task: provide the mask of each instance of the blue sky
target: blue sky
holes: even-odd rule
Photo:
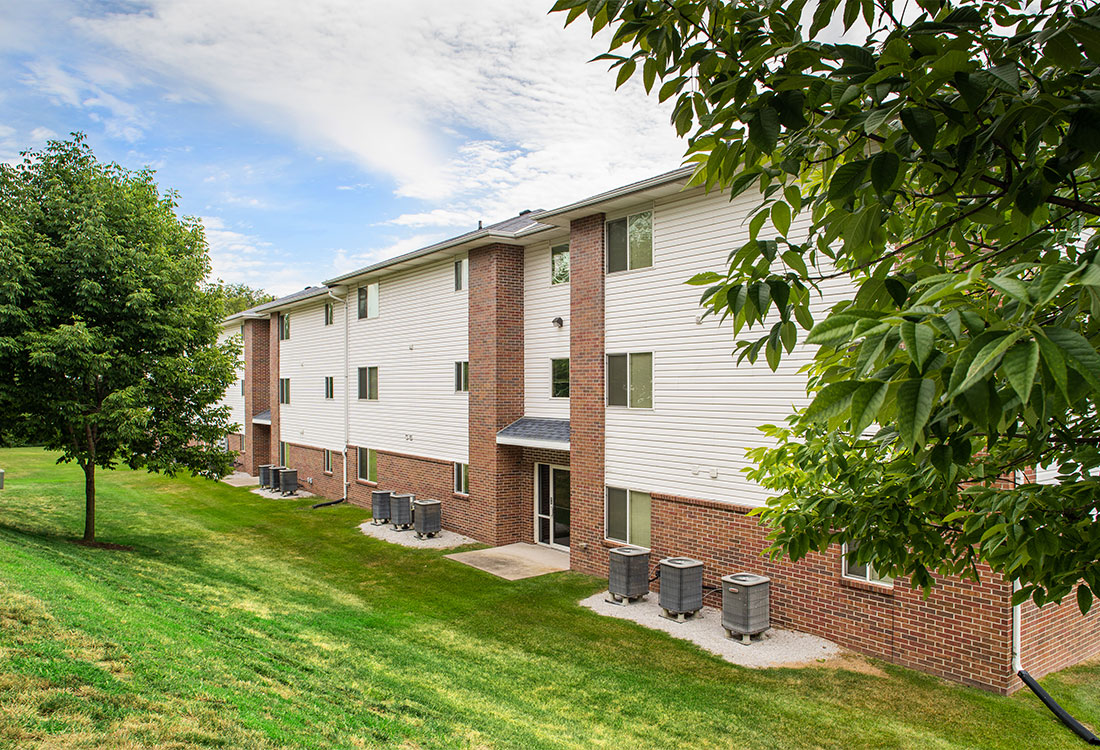
[[[82,130],[100,159],[157,170],[160,185],[180,192],[181,212],[204,219],[216,277],[286,293],[334,275],[503,218],[520,211],[557,205],[678,166],[684,145],[668,125],[668,110],[631,83],[615,93],[613,74],[587,60],[606,49],[580,27],[562,30],[562,17],[545,15],[552,0],[409,0],[397,4],[346,0],[147,0],[104,2],[86,0],[0,0],[0,160],[14,160],[20,150],[41,147],[47,139]]]

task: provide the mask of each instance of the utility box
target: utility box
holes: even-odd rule
[[[766,631],[770,626],[770,578],[749,573],[739,573],[722,577],[722,625],[728,637],[740,636],[740,642],[745,645],[751,644],[751,636]]]
[[[280,472],[279,487],[279,491],[284,495],[289,495],[296,494],[298,487],[298,474],[297,470],[291,469],[284,469]]]
[[[661,560],[659,564],[660,581],[659,604],[662,610],[662,616],[681,622],[698,612],[702,606],[702,592],[703,562],[686,557],[672,557]]]
[[[273,465],[268,464],[258,466],[259,474],[259,486],[262,488],[267,488],[271,486],[271,470]]]
[[[434,537],[441,532],[441,502],[434,499],[413,500],[414,511],[413,515],[415,536],[419,539]]]
[[[649,593],[649,575],[650,551],[635,547],[626,546],[609,549],[609,595],[614,603],[630,602],[643,597]]]
[[[382,490],[375,490],[371,492],[372,502],[372,523],[375,525],[383,525],[389,522],[390,518],[391,496],[393,492]]]
[[[269,481],[268,488],[272,491],[279,491],[280,485],[280,476],[282,471],[286,469],[286,467],[276,465],[272,465],[269,470]]]
[[[409,530],[413,522],[412,503],[414,499],[414,495],[410,494],[393,494],[391,497],[390,508],[390,520],[396,530]]]

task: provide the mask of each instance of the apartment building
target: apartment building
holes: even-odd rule
[[[748,512],[766,502],[766,493],[744,476],[745,450],[762,442],[757,425],[777,422],[806,402],[805,379],[798,373],[813,351],[800,348],[773,373],[764,364],[736,366],[731,330],[699,315],[698,290],[683,283],[698,271],[723,268],[728,254],[747,238],[746,214],[755,199],[685,188],[691,170],[681,169],[551,210],[531,212],[341,276],[225,320],[225,336],[243,336],[245,364],[241,381],[225,397],[243,431],[228,438],[243,470],[255,474],[260,463],[280,463],[299,469],[299,480],[317,494],[366,506],[375,487],[441,500],[444,526],[492,545],[531,541],[568,551],[573,570],[605,576],[608,549],[625,543],[651,548],[655,558],[683,554],[703,561],[708,585],[731,572],[749,571],[772,577],[772,624],[818,634],[857,651],[1002,694],[1020,687],[1011,665],[1016,651],[1031,674],[1043,675],[1100,653],[1100,612],[1082,618],[1074,605],[1012,608],[1010,583],[987,572],[980,582],[942,579],[927,599],[902,580],[884,580],[868,567],[849,566],[839,547],[794,563],[764,558],[765,532]],[[840,285],[827,289],[818,304],[824,311],[844,292]]]

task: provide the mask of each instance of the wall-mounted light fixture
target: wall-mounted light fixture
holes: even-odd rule
[[[553,325],[558,328],[562,328],[564,324],[563,318],[559,317],[555,317],[552,321]]]

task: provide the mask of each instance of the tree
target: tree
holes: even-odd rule
[[[646,89],[673,103],[672,122],[688,143],[686,160],[697,165],[692,183],[737,194],[758,189],[761,200],[748,222],[748,241],[730,255],[729,267],[696,275],[706,312],[732,324],[739,361],[764,356],[773,369],[800,341],[819,346],[808,376],[812,404],[782,425],[765,427],[775,444],[750,453],[757,465],[749,475],[777,494],[760,514],[771,529],[772,553],[798,558],[836,543],[859,545],[854,557],[928,590],[936,573],[977,577],[985,564],[1020,585],[1016,600],[1057,601],[1074,591],[1083,612],[1100,589],[1100,482],[1096,475],[1100,460],[1100,266],[1097,262],[1100,170],[1100,10],[1092,3],[853,0],[721,2],[717,0],[559,0],[553,8],[612,32],[608,59],[621,84],[639,73]],[[850,292],[844,301],[814,318],[818,290],[842,282]],[[1059,468],[1058,484],[1038,485],[1019,478],[1035,466]]]
[[[95,541],[95,470],[121,464],[171,474],[182,469],[213,478],[226,474],[232,462],[228,452],[217,446],[228,431],[228,409],[217,404],[235,377],[236,344],[217,345],[222,307],[200,287],[210,269],[205,240],[198,221],[176,217],[175,195],[159,193],[151,171],[132,172],[114,164],[100,164],[80,134],[69,141],[51,141],[43,151],[27,153],[19,165],[0,165],[0,348],[0,410],[13,433],[61,454],[60,462],[76,461],[84,471],[86,504],[84,542]]]
[[[237,313],[274,300],[275,296],[261,289],[255,289],[243,283],[231,284],[219,279],[215,282],[205,285],[205,291],[219,300],[221,307],[221,314],[223,318],[228,317]]]

